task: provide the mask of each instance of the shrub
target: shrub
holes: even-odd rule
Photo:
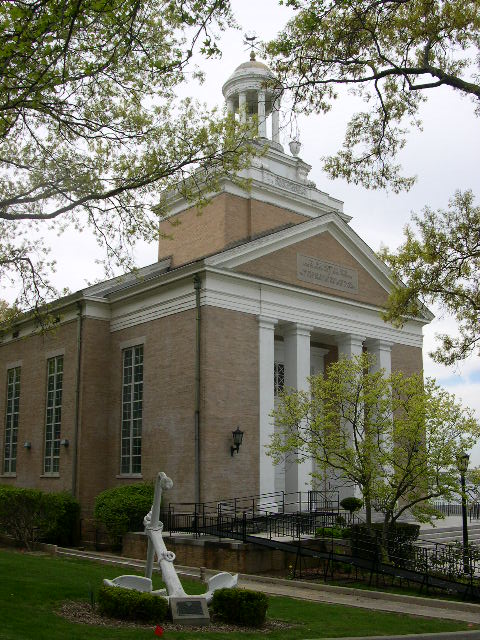
[[[211,605],[213,611],[218,617],[227,622],[241,625],[259,627],[264,624],[268,605],[268,600],[265,594],[247,590],[223,588],[215,591],[212,598]]]
[[[149,483],[139,483],[106,490],[96,497],[94,511],[94,515],[97,522],[104,525],[111,542],[116,544],[125,533],[132,530],[136,531],[143,530],[143,519],[150,510],[152,506],[154,494],[154,485]]]
[[[363,505],[363,501],[359,498],[353,496],[344,498],[340,503],[340,506],[351,514],[361,509]]]
[[[107,616],[121,619],[143,621],[149,623],[157,623],[165,620],[168,612],[168,602],[166,598],[148,593],[138,591],[115,586],[102,585],[99,590],[97,598],[98,609],[101,614]]]
[[[47,493],[44,497],[47,521],[45,525],[41,538],[43,541],[62,546],[66,546],[78,542],[79,532],[80,503],[68,493]]]
[[[343,537],[343,531],[341,527],[320,527],[315,530],[315,537],[323,537],[339,539]]]
[[[413,552],[413,544],[418,537],[420,529],[419,525],[408,523],[398,522],[389,528],[387,536],[387,540],[386,551],[390,560],[396,564],[400,565],[410,558]],[[353,525],[351,528],[351,543],[352,555],[362,558],[373,560],[380,560],[383,523],[372,523],[370,528],[365,524]]]
[[[2,485],[0,489],[0,530],[11,536],[18,542],[30,549],[37,540],[64,545],[72,543],[77,536],[80,508],[79,502],[67,493],[47,493],[36,490]]]
[[[379,559],[379,554],[380,550],[376,533],[363,524],[356,525],[353,525],[350,530],[351,552],[354,557],[360,558],[373,561]]]

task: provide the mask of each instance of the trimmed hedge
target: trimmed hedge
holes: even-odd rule
[[[344,498],[340,503],[340,506],[344,509],[352,514],[357,511],[361,509],[363,505],[363,500],[353,496]]]
[[[80,530],[80,503],[68,493],[44,494],[47,505],[47,512],[48,520],[42,537],[42,541],[61,546],[66,546],[78,543]]]
[[[398,522],[389,528],[387,536],[387,543],[385,551],[388,553],[389,558],[394,564],[399,565],[403,564],[412,555],[413,549],[413,543],[417,540],[420,529],[419,525],[410,523]],[[365,524],[352,525],[351,529],[351,545],[352,555],[361,558],[380,561],[383,523],[372,523],[370,528]]]
[[[266,594],[247,590],[223,588],[215,591],[212,598],[211,605],[212,610],[218,617],[227,622],[247,626],[260,627],[265,623],[268,601]]]
[[[150,483],[137,483],[107,490],[99,494],[95,499],[94,516],[97,522],[105,526],[108,535],[112,543],[117,544],[122,536],[129,531],[143,531],[143,519],[150,510],[152,506],[154,495],[154,486]]]
[[[78,539],[80,507],[79,502],[68,493],[48,493],[37,490],[0,485],[0,531],[11,536],[18,542],[30,549],[37,540],[64,546],[75,543]]]
[[[120,619],[141,621],[149,623],[158,623],[163,621],[167,618],[168,610],[168,602],[166,598],[148,593],[115,586],[102,585],[99,590],[97,598],[98,609],[101,614],[111,617]]]
[[[332,527],[320,527],[315,530],[315,537],[322,537],[338,539],[347,539],[351,537],[351,533],[350,528],[337,526]]]

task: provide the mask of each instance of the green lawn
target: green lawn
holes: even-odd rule
[[[90,588],[98,589],[103,577],[111,578],[127,571],[90,562],[0,550],[0,640],[84,640],[94,639],[129,640],[154,640],[153,630],[107,628],[71,623],[56,615],[55,611],[63,600],[89,600]],[[280,597],[270,597],[269,617],[290,621],[300,626],[293,629],[276,631],[268,634],[268,638],[283,638],[287,635],[291,639],[388,634],[394,630],[397,634],[461,630],[469,628],[467,623],[425,619],[339,606],[306,602]],[[260,637],[258,633],[236,633],[192,632],[188,630],[184,632],[164,632],[165,639],[186,640],[196,638],[219,640],[248,640]],[[185,590],[191,594],[202,592],[202,585],[194,582],[184,582]],[[160,581],[156,577],[155,586],[160,586]]]

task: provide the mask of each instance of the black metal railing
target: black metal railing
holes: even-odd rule
[[[233,538],[307,556],[316,557],[324,564],[338,562],[368,570],[372,575],[376,573],[398,577],[415,582],[457,592],[464,595],[468,592],[480,595],[480,547],[471,544],[466,550],[460,543],[449,544],[432,542],[426,547],[414,542],[382,536],[381,530],[367,531],[362,539],[344,535],[352,525],[359,524],[359,519],[348,512],[337,509],[337,502],[330,511],[330,501],[326,496],[322,503],[317,496],[307,496],[306,502],[301,496],[294,500],[290,500],[288,494],[281,495],[279,501],[277,494],[272,494],[267,497],[263,496],[212,503],[192,503],[170,504],[168,510],[161,514],[164,530],[171,533],[188,532],[197,537],[207,535],[222,538]],[[318,507],[321,503],[325,510],[300,510],[293,512],[287,511],[297,505],[301,507],[305,504]],[[318,550],[312,550],[312,544],[319,546]],[[276,511],[270,511],[265,507],[273,507]]]
[[[165,532],[172,534],[183,532],[193,534],[197,537],[204,535],[211,535],[219,537],[229,537],[228,532],[232,533],[234,537],[240,535],[243,539],[248,535],[261,535],[266,539],[281,538],[298,539],[306,536],[311,537],[316,535],[319,530],[350,526],[360,522],[358,518],[346,511],[334,512],[316,512],[278,513],[255,513],[245,511],[230,515],[223,511],[213,514],[203,509],[198,509],[194,512],[176,511],[171,504],[169,510],[161,514]]]
[[[454,503],[434,502],[433,505],[434,508],[446,516],[462,516],[462,507],[461,503]],[[480,519],[480,503],[470,503],[467,507],[468,516],[470,520],[476,520]]]
[[[339,494],[335,491],[323,492],[319,491],[293,492],[279,491],[265,494],[228,499],[224,500],[198,503],[191,502],[177,503],[169,503],[168,512],[179,513],[188,513],[201,516],[214,515],[234,517],[246,513],[253,516],[286,513],[318,512],[336,514],[340,513]]]

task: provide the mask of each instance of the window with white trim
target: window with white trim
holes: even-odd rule
[[[274,364],[274,396],[279,396],[283,390],[285,385],[285,370],[284,363],[279,362],[275,361]]]
[[[7,370],[7,382],[6,405],[4,455],[3,473],[16,473],[16,468],[17,447],[18,433],[19,409],[20,389],[21,367],[15,367]]]
[[[60,441],[62,410],[63,372],[63,356],[61,355],[47,359],[47,392],[46,411],[45,434],[44,473],[59,473]]]
[[[143,345],[139,345],[128,348],[123,351],[122,366],[122,411],[121,434],[121,474],[141,474],[141,452],[142,430],[143,396]]]

